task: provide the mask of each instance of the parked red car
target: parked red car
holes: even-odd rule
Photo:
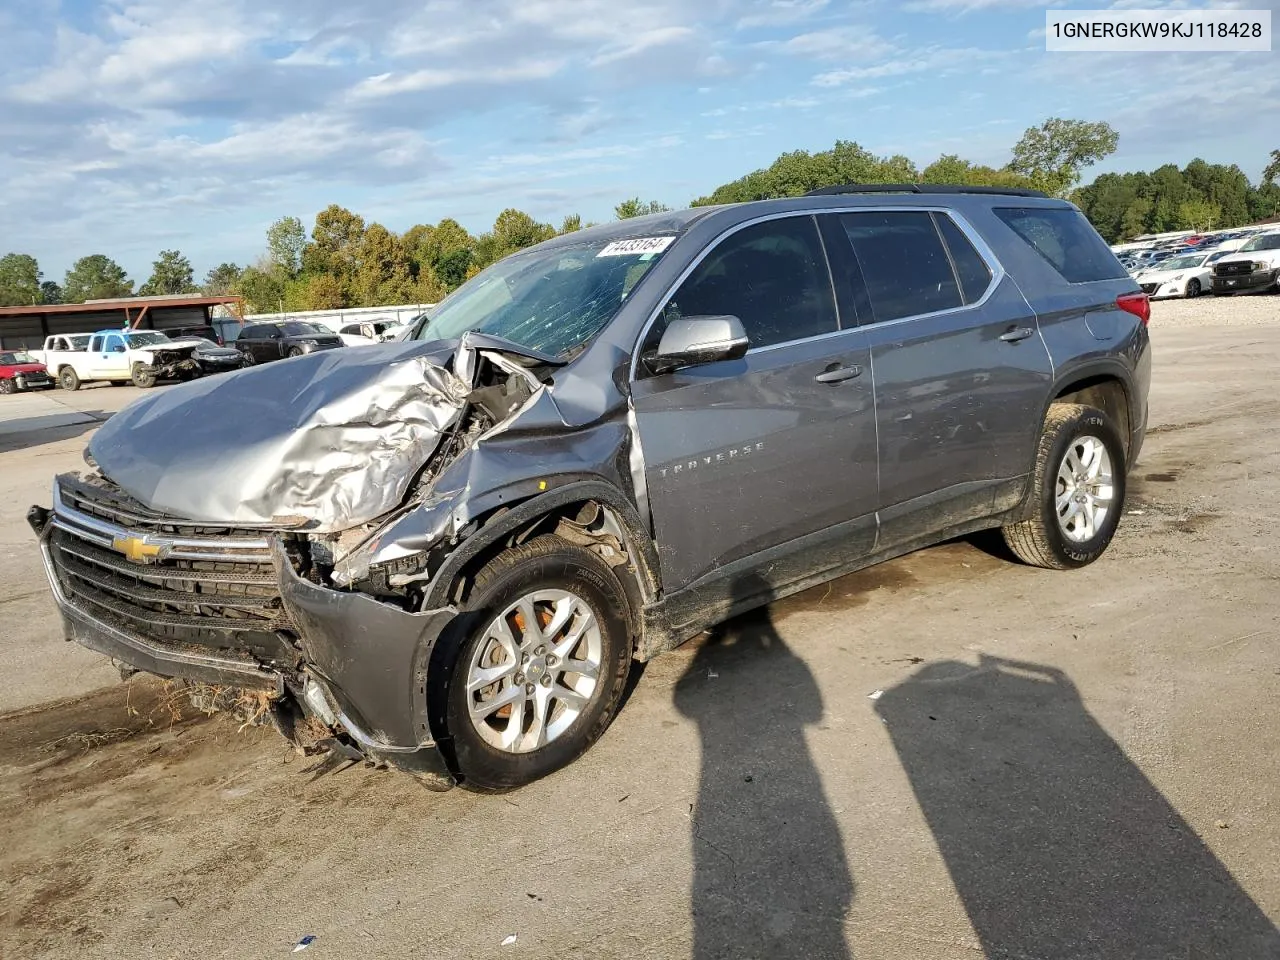
[[[54,388],[55,382],[48,372],[44,364],[38,362],[30,355],[20,351],[0,351],[0,394],[9,394],[24,390],[40,388]]]

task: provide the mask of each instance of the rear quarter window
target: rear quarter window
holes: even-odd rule
[[[1080,283],[1124,278],[1128,275],[1115,256],[1082,213],[1074,209],[997,207],[992,210],[1018,237],[1029,245],[1069,283]]]

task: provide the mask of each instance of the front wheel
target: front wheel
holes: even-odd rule
[[[11,379],[6,378],[4,379],[0,379],[0,395],[5,395],[17,393],[16,383]]]
[[[294,347],[289,350],[287,354],[287,358],[294,358],[304,356],[304,351],[298,347]]]
[[[500,554],[481,571],[465,604],[442,671],[447,692],[446,722],[463,784],[496,791],[525,785],[565,766],[585,752],[604,732],[619,706],[632,661],[627,594],[610,567],[597,554],[555,536],[543,536]]]
[[[154,369],[140,362],[133,365],[131,371],[131,379],[133,384],[140,388],[147,389],[156,386],[157,378]]]
[[[79,389],[81,385],[81,381],[74,369],[68,366],[63,368],[58,375],[58,380],[61,387],[68,391],[75,391]]]
[[[1125,501],[1126,469],[1124,448],[1116,428],[1104,411],[1083,405],[1062,403],[1052,405],[1046,417],[1038,449],[1033,476],[1034,513],[1028,519],[1003,528],[1004,541],[1018,558],[1029,564],[1051,569],[1072,569],[1084,566],[1099,558],[1113,539]]]
[[[1193,278],[1188,281],[1185,292],[1186,298],[1194,298],[1199,296],[1202,291],[1200,280]]]

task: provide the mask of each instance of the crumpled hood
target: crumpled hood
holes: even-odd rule
[[[451,353],[437,344],[417,343],[374,345],[358,351],[329,351],[195,381],[146,396],[110,418],[92,438],[88,451],[101,472],[134,498],[162,513],[194,521],[242,526],[274,526],[329,532],[361,525],[397,507],[406,496],[411,482],[460,415],[471,386],[444,367]]]

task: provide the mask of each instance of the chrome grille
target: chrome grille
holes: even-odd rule
[[[63,477],[55,487],[53,526],[48,542],[49,556],[57,580],[68,601],[88,614],[134,636],[182,648],[230,652],[249,662],[291,665],[296,658],[292,638],[292,624],[281,603],[270,541],[261,532],[194,523],[154,513],[103,481]]]

